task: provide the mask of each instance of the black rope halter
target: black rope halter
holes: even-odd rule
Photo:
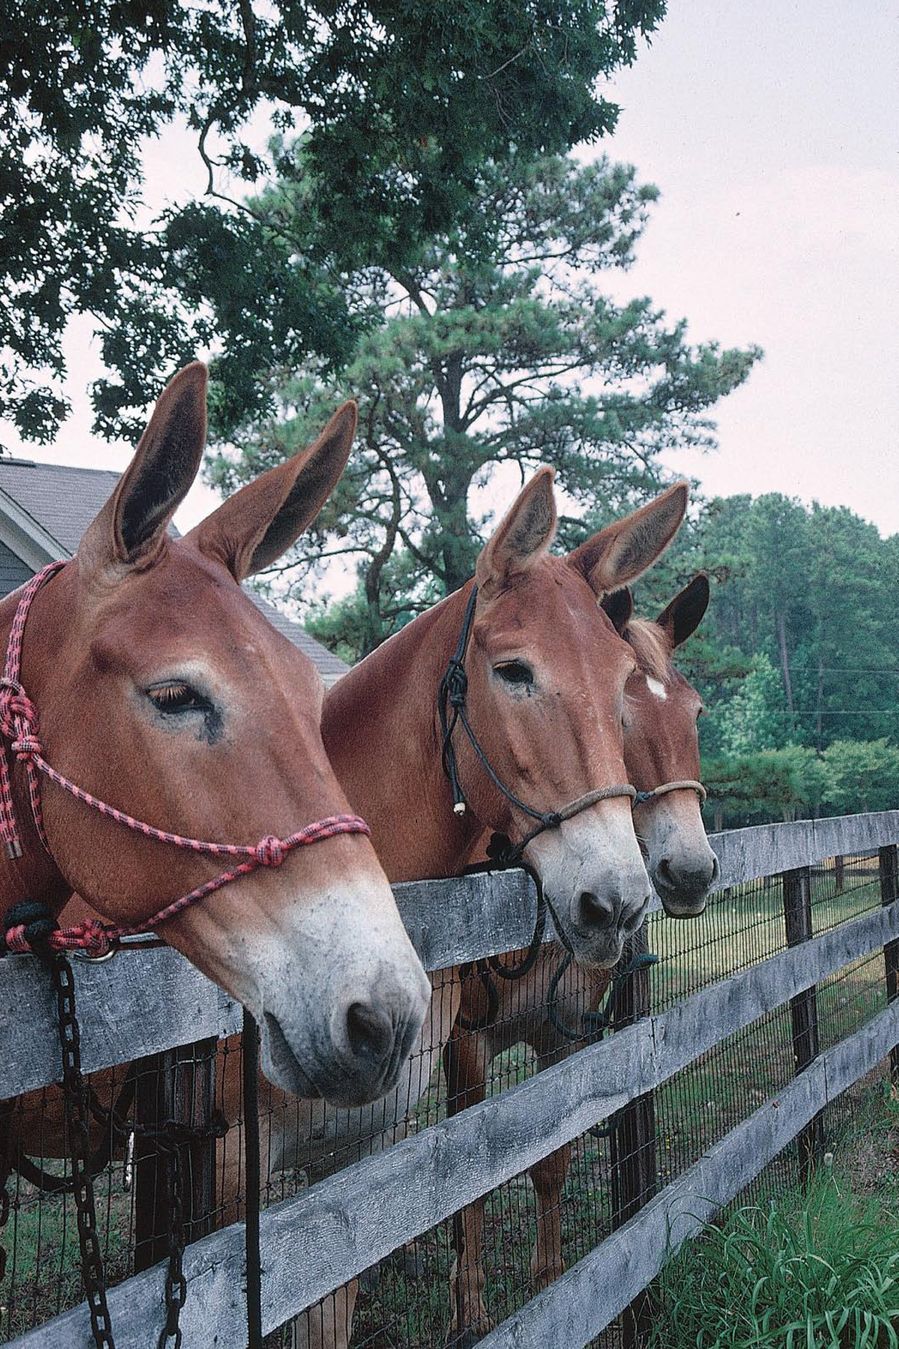
[[[457,724],[463,729],[482,768],[490,780],[510,804],[537,823],[515,844],[500,834],[493,835],[488,855],[500,868],[520,865],[525,849],[532,840],[548,829],[558,828],[562,823],[602,800],[625,797],[634,802],[638,793],[630,784],[619,784],[590,791],[556,811],[543,812],[529,805],[508,787],[497,774],[470,723],[466,709],[468,679],[464,664],[474,618],[478,592],[477,585],[472,585],[457,645],[439,687],[438,708],[442,737],[442,764],[451,786],[454,814],[463,815],[468,807],[460,780],[453,738]]]

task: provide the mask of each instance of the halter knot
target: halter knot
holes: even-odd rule
[[[3,677],[0,681],[0,731],[6,738],[13,740],[21,734],[27,736],[37,734],[37,714],[34,705],[25,693],[19,681]]]
[[[76,951],[92,959],[99,960],[108,955],[114,948],[113,934],[105,925],[95,919],[85,919],[64,931],[65,949]]]
[[[3,945],[7,953],[22,954],[34,954],[45,956],[50,954],[50,938],[57,929],[57,922],[46,905],[36,901],[23,901],[9,908],[3,922]]]
[[[36,734],[25,734],[11,742],[11,749],[18,761],[25,761],[36,755],[43,757],[43,750],[42,745]]]
[[[461,661],[454,658],[450,662],[445,677],[446,696],[451,707],[458,710],[463,708],[466,700],[468,683],[467,674]]]
[[[486,855],[489,860],[502,867],[506,867],[512,865],[514,858],[514,850],[510,839],[504,834],[495,831],[491,836],[486,849]]]
[[[280,866],[284,860],[287,851],[281,839],[274,836],[266,836],[255,846],[254,857],[261,866],[274,868]]]

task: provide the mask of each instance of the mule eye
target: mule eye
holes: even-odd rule
[[[523,661],[514,660],[499,664],[494,667],[494,672],[505,682],[511,685],[522,686],[532,685],[534,681],[534,675],[532,669]]]
[[[210,708],[209,700],[188,684],[180,681],[172,681],[153,686],[147,690],[147,695],[158,710],[167,714],[176,714],[195,711],[207,712]]]

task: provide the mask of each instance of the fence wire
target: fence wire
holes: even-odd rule
[[[654,1092],[544,1162],[489,1193],[481,1204],[422,1234],[268,1339],[270,1344],[298,1349],[424,1349],[467,1344],[528,1302],[538,1289],[575,1263],[791,1078],[808,1055],[837,1043],[876,1014],[887,1003],[882,951],[846,967],[816,987],[816,1027],[801,1040],[790,1004],[774,1009],[698,1058]],[[493,1096],[603,1037],[641,1011],[659,1012],[727,976],[748,969],[787,947],[783,877],[771,876],[715,894],[702,917],[685,922],[654,913],[645,926],[644,946],[657,961],[642,965],[628,987],[569,963],[560,947],[547,943],[529,975],[515,982],[491,975],[493,989],[476,967],[435,974],[431,1020],[395,1094],[363,1110],[336,1110],[262,1087],[263,1204],[267,1206],[485,1097]],[[135,1101],[124,1113],[158,1111],[187,1098],[196,1124],[214,1107],[230,1124],[225,1138],[191,1155],[192,1238],[242,1218],[245,1200],[239,1036],[200,1049],[197,1064],[173,1063],[171,1054],[140,1062],[132,1072]],[[9,1221],[0,1236],[7,1253],[7,1272],[0,1284],[0,1340],[13,1338],[81,1300],[74,1207],[69,1195],[44,1193],[25,1176],[12,1172]],[[138,1146],[132,1185],[127,1189],[125,1140],[111,1137],[112,1158],[96,1179],[99,1224],[111,1284],[163,1258],[166,1226],[159,1159],[148,1145]],[[877,855],[829,859],[809,871],[809,904],[813,936],[879,907],[883,901]],[[48,1173],[63,1177],[67,1147],[60,1092],[52,1088],[15,1100],[8,1119],[11,1144]],[[106,1110],[124,1090],[126,1067],[90,1078],[95,1100]],[[607,1349],[640,1342],[633,1321],[612,1326],[594,1343]],[[766,1171],[764,1183],[781,1183],[794,1166],[795,1146]],[[101,1148],[104,1130],[98,1123],[92,1145]],[[836,1114],[831,1108],[822,1123],[826,1135]],[[204,1081],[215,1097],[204,1101]]]

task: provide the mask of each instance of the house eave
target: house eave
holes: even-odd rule
[[[68,559],[72,554],[66,549],[6,492],[0,489],[0,540],[27,565],[36,572],[49,562]]]

